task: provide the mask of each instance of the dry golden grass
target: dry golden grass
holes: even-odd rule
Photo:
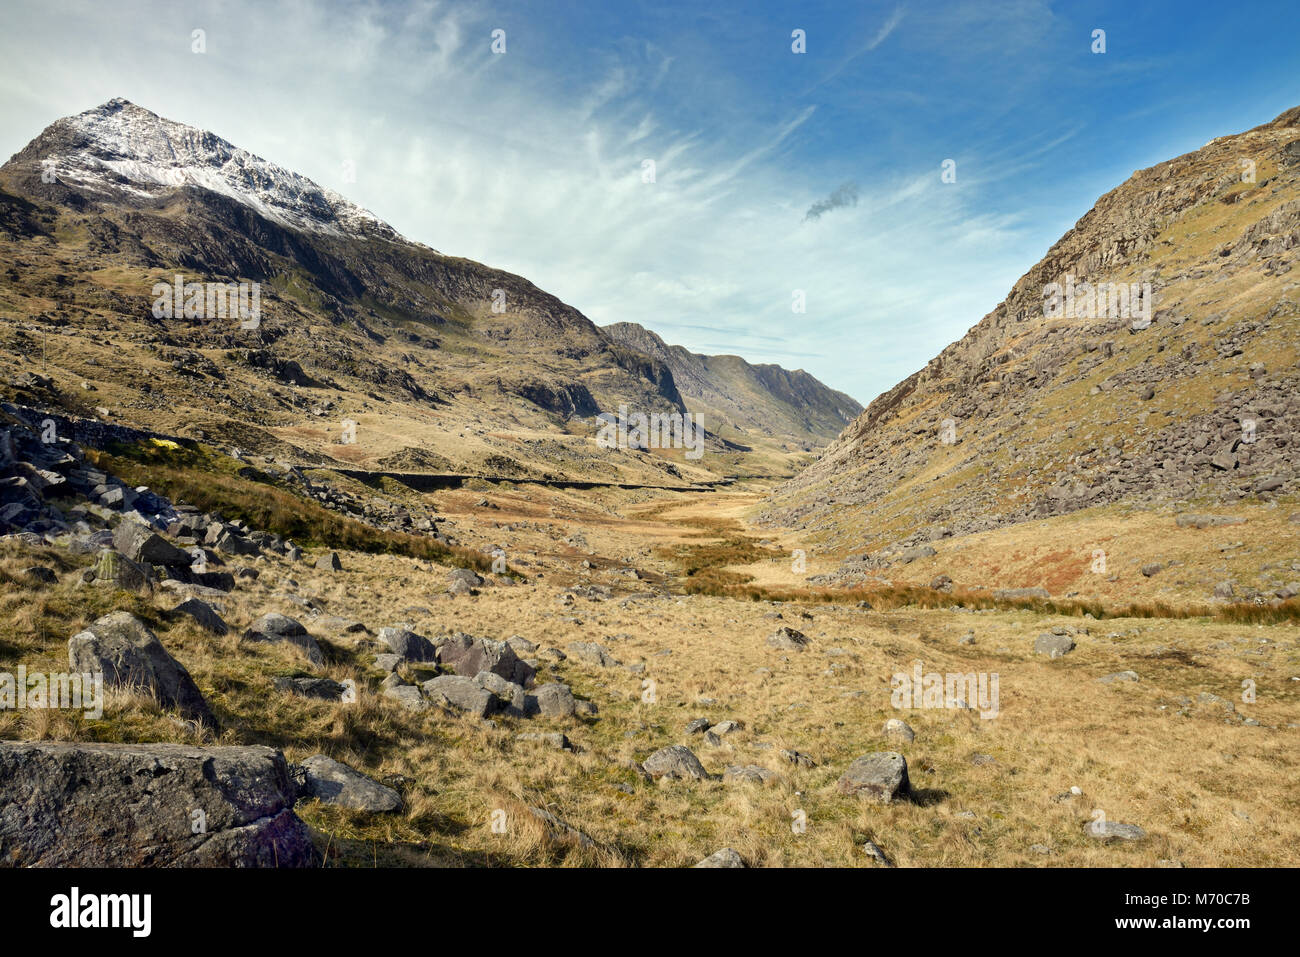
[[[400,555],[343,552],[344,572],[332,574],[267,555],[248,562],[262,574],[221,604],[236,634],[263,611],[278,610],[305,621],[329,657],[321,675],[359,680],[359,702],[340,706],[276,692],[275,675],[318,672],[288,648],[213,637],[167,615],[175,596],[147,599],[72,585],[77,562],[48,549],[36,555],[12,542],[0,546],[0,663],[55,670],[66,662],[66,638],[114,606],[140,613],[193,675],[222,722],[222,742],[271,744],[295,761],[321,751],[400,788],[407,804],[399,814],[366,815],[312,802],[299,806],[334,864],[348,866],[682,866],[729,844],[755,866],[862,866],[862,841],[873,840],[900,866],[1148,866],[1169,858],[1191,866],[1297,864],[1297,794],[1300,655],[1295,624],[1246,626],[1191,619],[1084,619],[1025,610],[967,612],[905,607],[868,611],[841,604],[760,602],[674,593],[618,574],[629,556],[648,578],[672,579],[679,549],[746,535],[736,520],[753,501],[745,495],[573,495],[530,488],[492,493],[499,510],[475,509],[476,490],[438,492],[435,503],[474,541],[510,538],[510,555],[529,582],[485,587],[477,598],[444,595],[446,568]],[[496,639],[519,634],[546,648],[597,640],[626,666],[604,669],[539,656],[539,681],[562,680],[600,707],[595,718],[494,720],[491,725],[440,711],[412,715],[379,695],[367,637],[332,633],[284,595],[309,599],[324,612],[378,627],[402,622],[429,636],[459,630]],[[151,701],[115,696],[100,723],[49,711],[0,714],[0,736],[112,740],[198,740]],[[1000,714],[987,721],[967,710],[893,710],[889,678],[917,661],[928,671],[999,674]],[[879,807],[838,793],[835,782],[854,756],[890,747],[905,753],[918,800]],[[626,765],[670,744],[689,744],[715,776],[731,765],[757,764],[778,773],[767,786],[713,781],[649,783]],[[1133,845],[1099,846],[1083,830],[1094,810],[1147,829],[1148,839]],[[1091,628],[1071,654],[1054,661],[1032,654],[1033,637],[1061,623]],[[699,715],[743,724],[716,749],[683,729]],[[527,811],[543,808],[591,837],[593,848],[551,834]],[[802,654],[770,649],[764,639],[781,624],[803,631],[813,644]],[[560,602],[566,587],[586,580],[613,586],[615,599]],[[519,731],[564,731],[576,748],[570,753],[514,738]],[[17,574],[37,559],[61,571],[61,584],[35,588]],[[897,746],[880,736],[883,723],[897,715],[916,728],[916,742]],[[1021,527],[1018,562],[1062,549]],[[1195,704],[1202,691],[1218,696],[1261,725],[1248,727],[1217,704]],[[1095,678],[1128,668],[1140,673],[1137,683],[1098,684]],[[780,757],[781,748],[807,753],[818,766],[799,768]],[[1257,703],[1240,701],[1245,679],[1256,682]],[[505,811],[506,833],[493,833],[493,811]],[[1248,525],[1194,534],[1243,536]],[[997,554],[996,541],[955,555]],[[799,810],[807,815],[806,833],[791,829]],[[562,542],[580,529],[584,548]],[[1055,801],[1075,785],[1082,796]],[[956,644],[969,628],[977,643]],[[997,763],[972,764],[977,752]]]

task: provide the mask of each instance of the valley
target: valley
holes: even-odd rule
[[[118,99],[52,124],[0,170],[0,655],[4,673],[100,675],[103,715],[0,695],[0,859],[13,866],[900,866],[1296,866],[1300,713],[1300,413],[1294,261],[1300,245],[1300,110],[1142,171],[1108,193],[965,336],[864,407],[800,370],[689,351],[632,322],[602,327],[524,278],[417,244],[342,197],[219,138]],[[155,309],[154,285],[176,277],[223,287],[256,284],[257,322]],[[1063,278],[1149,288],[1139,322],[1090,309],[1043,314],[1043,291]],[[629,408],[645,422],[681,422],[681,442],[601,433]],[[1255,156],[1257,179],[1240,178],[1239,154]]]

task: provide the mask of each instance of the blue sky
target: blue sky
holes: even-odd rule
[[[865,403],[918,368],[977,322],[1099,197],[1139,169],[1267,121],[1300,102],[1300,3],[1279,2],[956,2],[768,3],[764,2],[248,3],[48,2],[7,10],[0,45],[0,155],[10,156],[55,119],[121,96],[174,120],[203,127],[351,197],[416,241],[522,274],[602,324],[633,320],[690,349],[800,367]],[[838,190],[856,201],[807,217]],[[1094,29],[1106,30],[1106,53],[1091,52]],[[791,52],[794,29],[805,30],[807,53]],[[491,52],[495,29],[506,30],[506,53]],[[206,53],[191,52],[194,29],[205,30]],[[941,165],[956,163],[956,182],[941,183]],[[794,290],[804,291],[806,313],[791,312]],[[654,183],[642,181],[645,160],[655,163]]]

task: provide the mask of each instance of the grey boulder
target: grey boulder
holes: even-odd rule
[[[717,851],[692,866],[696,868],[744,868],[745,864],[737,851],[728,846]]]
[[[322,754],[316,754],[300,763],[305,773],[305,783],[300,793],[305,796],[316,798],[326,803],[361,811],[380,812],[394,811],[402,807],[402,800],[397,791],[377,782],[346,765]]]
[[[105,686],[145,690],[156,695],[163,707],[174,707],[193,719],[211,725],[217,724],[206,702],[187,670],[169,654],[158,639],[142,621],[124,610],[102,617],[68,640],[69,667],[72,673],[102,673]]]
[[[267,613],[258,618],[245,632],[243,636],[245,640],[262,642],[286,642],[299,648],[313,664],[323,665],[325,661],[323,653],[316,641],[297,620],[278,613]]]
[[[863,755],[853,761],[837,783],[841,793],[865,797],[884,804],[907,796],[911,791],[906,761],[901,753],[886,751]]]
[[[644,770],[654,778],[699,779],[706,779],[708,775],[698,758],[690,749],[680,745],[660,749],[649,756],[643,763]]]
[[[7,865],[29,867],[308,867],[319,863],[307,826],[292,812],[296,791],[282,753],[266,747],[196,747],[172,744],[103,744],[60,742],[0,742],[0,842]]]

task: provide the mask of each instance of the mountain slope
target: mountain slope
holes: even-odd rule
[[[409,242],[371,214],[334,193],[202,130],[171,122],[122,99],[54,123],[0,169],[1,340],[8,347],[7,374],[32,370],[37,337],[63,336],[57,349],[44,348],[42,369],[51,379],[45,398],[83,415],[102,409],[126,424],[186,434],[203,433],[305,462],[333,458],[357,465],[526,476],[669,482],[714,476],[668,455],[594,448],[594,415],[624,404],[644,412],[685,410],[667,366],[612,340],[579,312],[520,277]],[[261,315],[255,329],[224,318],[156,318],[153,288],[178,276],[187,283],[258,283]],[[355,442],[341,446],[344,419],[357,422]]]
[[[1201,149],[1139,172],[1106,195],[1019,280],[1005,301],[919,371],[881,396],[806,470],[776,491],[760,520],[789,528],[834,554],[902,546],[1106,506],[1173,508],[1293,495],[1300,470],[1300,272],[1293,270],[1300,252],[1300,112],[1299,107],[1246,133],[1216,139]],[[1076,283],[1150,283],[1154,303],[1149,322],[1105,298],[1101,316],[1089,317],[1081,299],[1072,314],[1047,318],[1051,285],[1069,277]]]
[[[682,346],[668,345],[656,334],[635,323],[621,322],[602,327],[612,338],[665,364],[671,371],[675,382],[690,408],[721,423],[743,433],[757,433],[781,437],[794,444],[819,445],[830,441],[863,410],[853,398],[831,389],[803,370],[790,371],[773,364],[752,364],[735,355],[707,356],[690,352]]]

